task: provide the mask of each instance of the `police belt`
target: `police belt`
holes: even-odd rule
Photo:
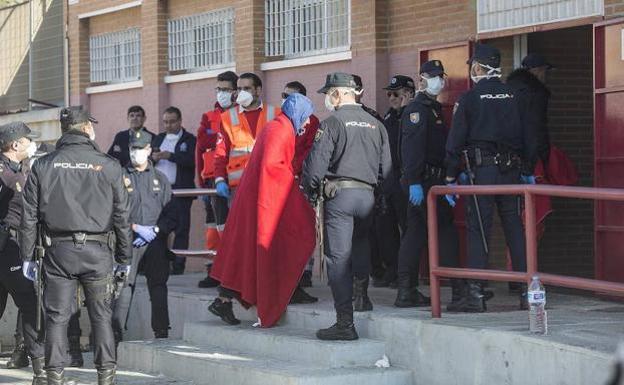
[[[427,164],[425,166],[424,180],[428,180],[433,179],[439,180],[445,176],[445,170],[443,167],[439,167]]]
[[[338,179],[329,181],[334,184],[337,188],[344,189],[361,189],[374,190],[373,186],[367,183],[351,179]]]
[[[48,234],[53,243],[64,242],[68,242],[70,241],[76,244],[84,244],[88,241],[95,242],[99,242],[105,244],[109,244],[113,235],[112,232],[100,233],[94,233],[77,232],[73,233],[54,233]]]
[[[487,152],[479,149],[475,149],[469,152],[469,159],[472,166],[477,167],[498,166],[508,168],[516,168],[521,166],[521,158],[516,154],[511,152],[495,153]]]

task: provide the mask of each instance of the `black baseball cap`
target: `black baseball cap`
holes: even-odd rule
[[[327,74],[325,85],[320,89],[317,92],[322,94],[327,93],[328,90],[335,87],[344,87],[357,89],[357,85],[353,77],[353,75],[345,73],[339,72]]]
[[[471,64],[476,61],[482,64],[487,65],[491,67],[496,68],[500,67],[500,62],[501,58],[500,51],[496,48],[490,45],[477,43],[474,48],[474,51],[471,58],[467,62],[467,64]]]
[[[66,130],[72,125],[84,123],[88,122],[95,123],[99,123],[96,119],[91,116],[87,110],[81,107],[68,107],[61,109],[60,115],[61,129]]]
[[[421,65],[419,73],[421,74],[426,73],[431,76],[436,76],[445,75],[444,68],[441,61],[439,60],[432,60],[425,62]]]
[[[547,67],[547,69],[551,69],[556,68],[552,64],[547,61],[543,55],[536,53],[530,53],[523,59],[521,64],[523,68],[528,69],[540,67]]]
[[[389,90],[397,90],[403,88],[415,89],[415,85],[414,80],[410,77],[403,75],[396,75],[391,78],[390,84],[386,87],[382,89]]]
[[[129,144],[130,148],[145,148],[146,146],[151,144],[152,140],[152,135],[148,132],[144,130],[140,130],[138,131],[130,133]]]
[[[31,139],[38,136],[22,121],[14,121],[0,126],[0,141],[3,145],[20,139],[24,137]]]

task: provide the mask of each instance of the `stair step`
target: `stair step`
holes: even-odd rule
[[[219,321],[186,323],[184,327],[183,340],[196,345],[208,345],[247,352],[254,355],[281,360],[291,360],[296,357],[297,362],[333,368],[360,366],[371,366],[385,354],[385,344],[381,341],[366,339],[360,339],[356,341],[320,341],[315,336],[315,332],[284,327],[276,327],[267,329],[251,327],[251,323],[245,322],[237,326],[226,325]]]
[[[293,355],[290,361],[278,360],[214,346],[197,346],[181,340],[153,340],[145,341],[122,342],[118,349],[119,361],[127,367],[146,372],[159,373],[169,377],[192,381],[196,385],[358,385],[412,385],[412,375],[410,371],[396,368],[379,369],[373,366],[344,368],[330,368],[294,362],[306,354],[302,346],[298,355]]]

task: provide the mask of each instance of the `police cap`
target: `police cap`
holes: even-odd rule
[[[477,43],[474,48],[474,51],[471,58],[467,62],[467,64],[471,64],[476,61],[482,64],[487,65],[491,67],[496,68],[500,67],[500,51],[496,48],[490,45]]]
[[[20,121],[14,121],[0,126],[0,143],[3,145],[11,142],[16,141],[24,137],[33,139],[39,135],[34,134],[31,130],[24,122]]]
[[[521,64],[523,68],[528,69],[540,67],[545,67],[548,69],[552,69],[555,67],[547,61],[543,55],[536,53],[530,53],[523,59]]]
[[[444,69],[444,68],[441,61],[439,60],[432,60],[425,62],[421,65],[419,73],[421,74],[425,73],[431,76],[438,76],[443,75],[445,74]]]
[[[358,87],[352,75],[347,73],[336,72],[327,75],[325,85],[320,89],[317,92],[322,94],[327,93],[328,90],[335,87],[356,88]]]
[[[146,146],[151,144],[152,140],[152,135],[148,132],[144,130],[140,130],[136,132],[131,132],[129,140],[129,144],[130,148],[145,148]]]
[[[89,115],[89,112],[81,107],[69,107],[61,109],[60,118],[61,126],[62,130],[67,130],[72,125],[74,125],[89,122],[94,123],[98,123],[98,121]]]
[[[390,80],[390,84],[386,87],[383,89],[388,90],[397,90],[403,88],[415,89],[415,84],[412,78],[407,76],[401,75],[396,75]]]

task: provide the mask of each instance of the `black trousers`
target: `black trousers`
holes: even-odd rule
[[[401,234],[406,231],[406,221],[407,199],[404,192],[399,188],[384,195],[386,207],[384,212],[377,212],[374,218],[374,230],[376,235],[378,255],[380,260],[375,262],[373,253],[373,275],[375,272],[375,266],[382,264],[385,268],[385,280],[392,281],[397,277],[398,261],[398,256],[401,240]]]
[[[112,325],[112,299],[113,281],[112,277],[113,261],[111,249],[104,243],[87,241],[84,245],[66,241],[54,243],[46,252],[43,273],[45,289],[44,294],[44,304],[46,312],[46,334],[45,353],[46,369],[59,371],[67,365],[67,328],[76,300],[76,290],[78,282],[83,287],[94,340],[94,362],[97,369],[113,369],[116,364],[116,354]]]
[[[374,195],[372,190],[362,189],[340,189],[334,198],[325,202],[324,216],[325,252],[327,256],[327,267],[329,282],[334,300],[336,312],[353,312],[352,306],[353,276],[360,279],[367,278],[370,274],[370,250],[369,236],[372,223],[372,215],[374,204]]]
[[[5,304],[10,294],[21,315],[21,324],[24,341],[28,355],[32,358],[39,358],[44,356],[43,333],[38,333],[36,329],[36,295],[34,286],[32,282],[23,276],[22,267],[22,260],[19,253],[19,248],[17,242],[13,239],[9,239],[4,249],[0,253],[0,302]],[[20,328],[19,321],[16,330]]]
[[[514,271],[526,271],[526,250],[524,230],[521,218],[518,197],[511,195],[497,195],[495,196],[478,196],[478,200],[483,222],[486,239],[489,241],[493,220],[494,206],[496,205],[502,224],[507,245],[510,251]],[[473,198],[467,195],[466,216],[467,225],[468,259],[467,263],[469,268],[485,269],[488,265],[488,256],[484,250]],[[520,180],[519,170],[512,170],[502,174],[496,165],[492,166],[476,167],[475,174],[475,184],[484,185],[518,184]]]
[[[173,243],[173,249],[188,249],[189,245],[189,237],[191,217],[191,213],[190,213],[193,200],[192,198],[185,198],[173,197],[176,201],[176,208],[178,212],[178,225],[175,230],[175,235]],[[184,264],[186,259],[185,257],[176,256],[176,262],[179,263]]]
[[[426,197],[419,207],[408,203],[406,215],[406,228],[402,235],[398,261],[398,277],[404,282],[409,279],[411,288],[418,286],[419,272],[421,257],[428,241],[427,222],[427,208]],[[454,224],[452,209],[442,195],[437,202],[438,230],[438,241],[441,264],[448,267],[458,267],[459,240],[457,230]],[[424,185],[425,191],[425,197],[431,185]]]

